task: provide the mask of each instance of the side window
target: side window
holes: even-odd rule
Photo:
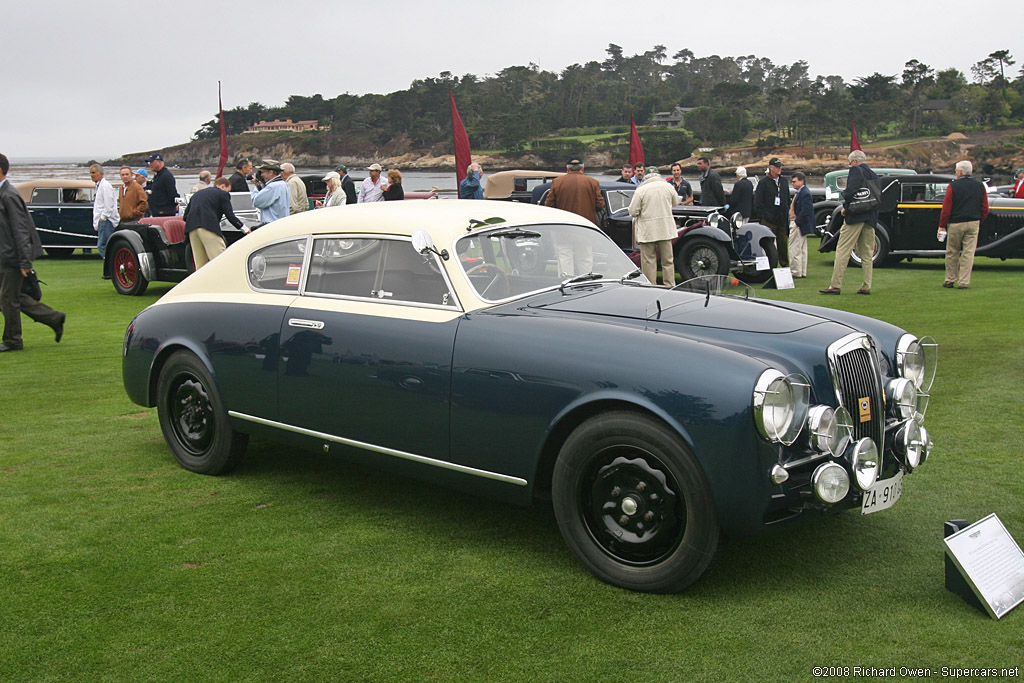
[[[62,202],[66,204],[73,203],[85,203],[92,204],[95,197],[95,188],[71,188],[62,190]]]
[[[302,275],[306,238],[302,238],[266,246],[248,255],[247,272],[250,285],[256,289],[298,293]]]
[[[307,294],[323,294],[337,296],[372,297],[375,288],[382,247],[381,240],[372,238],[327,238],[315,240],[310,265],[310,273],[305,290]]]
[[[925,201],[940,202],[944,201],[945,194],[948,187],[948,183],[931,183],[926,186]]]
[[[906,202],[919,202],[924,201],[925,186],[921,184],[903,184],[901,187],[901,201]]]
[[[386,251],[382,259],[382,276],[375,295],[379,297],[397,301],[455,307],[455,300],[444,277],[441,272],[433,255],[425,256],[416,252],[410,241],[388,240]]]
[[[31,203],[38,204],[54,204],[58,203],[59,196],[60,192],[60,188],[34,188],[31,199]]]

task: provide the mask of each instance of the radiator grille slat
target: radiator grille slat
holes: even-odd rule
[[[833,367],[840,403],[849,410],[853,418],[855,438],[872,437],[881,451],[884,447],[884,407],[881,384],[876,358],[871,348],[865,348],[860,344],[849,344],[833,356]],[[861,399],[869,400],[870,420],[861,421]]]

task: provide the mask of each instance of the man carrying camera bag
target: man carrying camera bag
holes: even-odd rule
[[[847,186],[843,193],[844,199],[843,209],[844,223],[840,230],[831,282],[829,288],[818,290],[823,294],[840,295],[842,283],[851,253],[855,247],[862,261],[863,283],[857,293],[867,295],[871,293],[875,236],[874,232],[878,218],[878,175],[866,164],[866,156],[862,150],[854,150],[849,155],[850,169]],[[862,190],[871,189],[870,197]]]
[[[0,352],[23,350],[21,322],[21,312],[37,322],[48,325],[55,331],[55,341],[60,342],[63,333],[66,314],[55,310],[24,293],[23,284],[32,271],[32,261],[44,254],[42,246],[31,217],[23,200],[6,178],[10,165],[6,156],[0,153],[0,309],[3,313],[4,323]]]

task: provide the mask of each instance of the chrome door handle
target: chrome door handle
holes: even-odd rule
[[[303,328],[320,330],[324,328],[325,324],[321,321],[320,321],[291,318],[287,321],[289,326]]]

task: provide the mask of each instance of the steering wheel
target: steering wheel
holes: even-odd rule
[[[482,262],[465,271],[467,276],[479,271],[485,271],[489,272],[492,268],[496,273],[491,280],[480,293],[481,298],[485,298],[490,289],[499,279],[503,281],[504,285],[504,297],[509,296],[510,292],[509,278],[505,271],[495,264]]]

